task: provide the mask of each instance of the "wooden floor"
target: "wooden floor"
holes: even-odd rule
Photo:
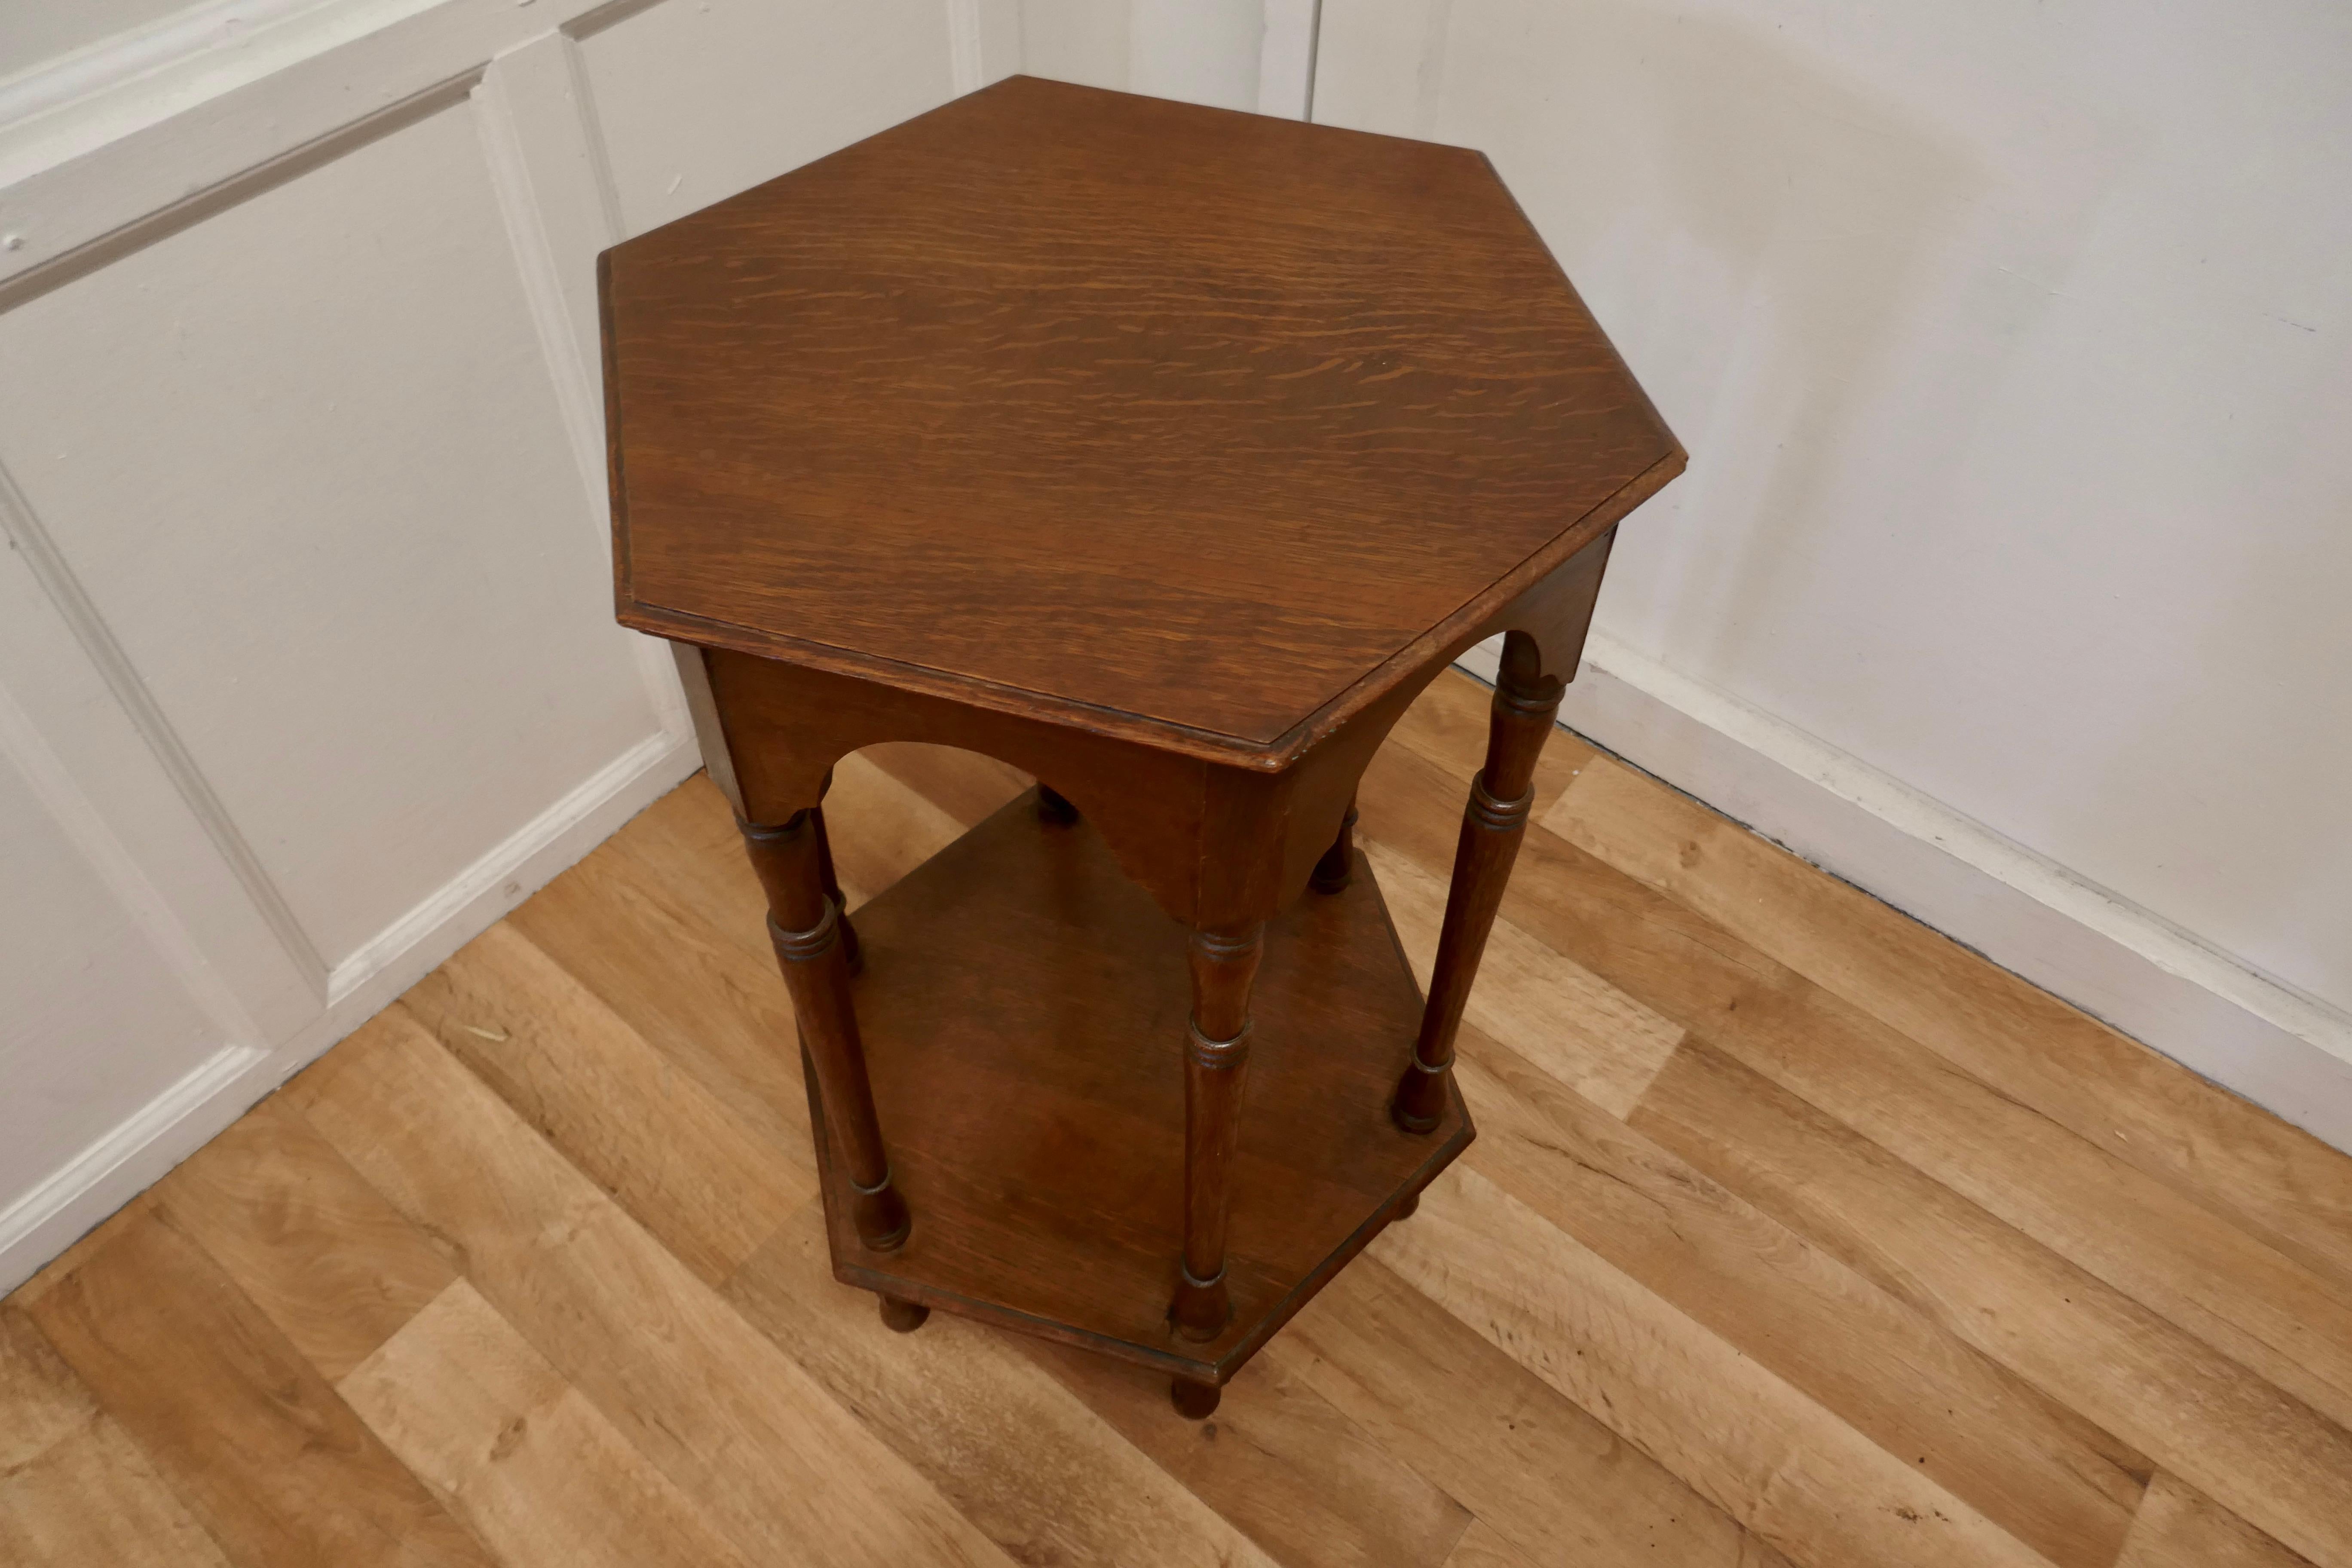
[[[699,777],[668,797],[19,1291],[0,1310],[0,1563],[242,1565],[1247,1564],[1778,1568],[2053,1563],[2064,1568],[2352,1568],[2352,1163],[1561,732],[1548,752],[1531,832],[1464,1033],[1462,1079],[1481,1134],[1464,1160],[1245,1369],[1209,1425],[1178,1419],[1160,1379],[940,1316],[903,1339],[828,1274],[787,1006],[727,811]],[[1484,689],[1448,675],[1402,726],[1363,788],[1368,851],[1417,963],[1433,949],[1459,809],[1484,731]],[[1018,777],[963,755],[893,746],[844,763],[830,815],[852,896],[878,890],[1014,790]]]

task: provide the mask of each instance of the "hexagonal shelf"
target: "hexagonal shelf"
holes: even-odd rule
[[[1368,868],[1339,896],[1303,898],[1272,925],[1254,1000],[1255,1042],[1244,1090],[1227,1266],[1234,1315],[1218,1338],[1197,1345],[1171,1332],[1168,1318],[1182,1232],[1184,1089],[1180,1058],[1189,1001],[1181,931],[1122,874],[1090,826],[1042,823],[1032,794],[1012,803],[856,912],[865,963],[856,1005],[898,1184],[918,1221],[902,1249],[879,1255],[863,1248],[850,1218],[845,1182],[819,1139],[835,1272],[849,1284],[1086,1347],[1202,1383],[1221,1383],[1474,1136],[1458,1098],[1435,1133],[1404,1136],[1390,1122],[1387,1102],[1420,1019],[1422,999]]]

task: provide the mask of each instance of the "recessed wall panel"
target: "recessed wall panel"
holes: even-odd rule
[[[0,316],[0,362],[38,371],[0,377],[0,456],[230,823],[329,966],[347,957],[658,726],[627,637],[612,624],[607,548],[566,430],[467,102],[377,139]]]
[[[864,0],[854,5],[758,0],[667,0],[589,37],[581,47],[626,231],[634,235],[764,181],[937,105],[953,95],[946,6],[939,0]]]
[[[188,996],[181,983],[12,763],[0,755],[0,996],[7,999],[6,1017],[0,1019],[0,1213],[227,1042]]]

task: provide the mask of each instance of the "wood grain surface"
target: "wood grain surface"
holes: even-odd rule
[[[0,1562],[63,1565],[1033,1563],[1324,1568],[2352,1568],[2352,1447],[2341,1407],[2347,1292],[2336,1269],[2352,1163],[1560,732],[1537,770],[1535,817],[1458,1039],[1458,1081],[1482,1134],[1451,1172],[1244,1366],[1209,1421],[1178,1418],[1162,1374],[947,1316],[898,1336],[833,1275],[789,1022],[732,821],[706,781],[686,784],[0,1305]],[[1405,714],[1365,781],[1358,837],[1412,963],[1427,973],[1465,781],[1484,745],[1486,689],[1449,674]],[[840,771],[828,807],[853,899],[887,895],[927,854],[1027,787],[999,765],[948,751],[887,748]]]
[[[880,1256],[862,1248],[837,1184],[828,1190],[836,1260],[846,1278],[906,1299],[1022,1324],[1138,1362],[1212,1380],[1247,1356],[1295,1306],[1294,1293],[1359,1250],[1391,1201],[1458,1153],[1468,1134],[1457,1104],[1432,1136],[1409,1138],[1388,1125],[1385,1100],[1421,1010],[1375,886],[1303,900],[1269,929],[1253,999],[1249,1079],[1232,1186],[1229,1321],[1197,1342],[1170,1334],[1167,1313],[1183,1236],[1184,1084],[1178,1071],[1189,1008],[1184,937],[1118,869],[1087,823],[1047,827],[1024,795],[857,912],[868,959],[855,996],[874,1090],[898,1186],[921,1220],[902,1248]]]
[[[1319,710],[1372,700],[1675,476],[1683,454],[1487,162],[1473,152],[1015,77],[618,247],[604,258],[604,314],[621,619],[640,628],[1100,725],[1210,754],[1272,749]]]

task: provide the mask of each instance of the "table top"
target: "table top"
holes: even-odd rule
[[[655,634],[791,659],[1219,759],[1270,766],[1406,679],[1681,469],[1683,453],[1485,158],[1475,152],[1014,77],[607,251],[601,267],[620,619]]]

